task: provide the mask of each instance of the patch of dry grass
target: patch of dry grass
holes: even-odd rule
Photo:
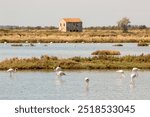
[[[11,44],[11,46],[23,46],[23,44]]]
[[[29,29],[31,30],[23,29],[11,29],[7,30],[0,30],[0,42],[20,43],[22,43],[28,41],[29,43],[33,43],[40,42],[47,43],[51,42],[60,43],[71,42],[75,43],[86,42],[88,43],[93,42],[95,43],[100,42],[110,42],[114,43],[115,42],[119,43],[126,42],[140,42],[138,41],[150,42],[150,29],[146,29],[138,30],[139,29],[133,30],[129,30],[129,32],[127,33],[122,33],[122,30],[99,30],[91,29],[93,30],[85,29],[84,28],[83,32],[60,32],[56,29]]]
[[[137,67],[143,69],[150,69],[150,55],[143,55],[143,54],[139,56],[129,56],[131,55],[121,57],[113,56],[95,56],[87,58],[76,57],[65,59],[59,59],[56,57],[50,57],[46,55],[42,56],[40,57],[42,58],[34,58],[36,57],[28,58],[24,59],[18,58],[7,59],[1,62],[0,63],[0,70],[6,70],[9,68],[17,68],[20,70],[37,70],[41,69],[44,70],[53,69],[57,67],[58,65],[62,67],[64,69],[130,69],[134,67]]]
[[[149,46],[149,44],[144,42],[141,42],[136,45],[138,46]]]
[[[96,51],[91,53],[91,55],[120,55],[121,53],[119,51],[115,50],[98,50]]]
[[[123,46],[123,44],[115,44],[112,46]]]

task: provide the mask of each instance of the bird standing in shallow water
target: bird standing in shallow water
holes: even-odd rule
[[[10,76],[12,76],[12,73],[16,72],[17,68],[13,69],[11,68],[6,71],[10,73]]]
[[[119,70],[115,72],[121,73],[121,77],[119,78],[125,78],[125,75],[123,70]]]
[[[135,82],[135,80],[138,76],[138,71],[141,70],[137,68],[133,68],[132,71],[131,75],[130,76],[131,78],[131,82],[129,83],[134,84]]]
[[[57,72],[59,71],[62,71],[62,68],[59,66],[55,68],[57,69],[53,70]]]
[[[58,75],[56,76],[61,76],[66,75],[63,71],[59,71],[55,73]]]
[[[55,71],[57,76],[60,77],[67,74],[64,73],[66,72],[63,72],[61,67],[59,66],[55,68],[57,69],[53,70]]]
[[[88,91],[89,85],[89,81],[91,80],[87,77],[85,77],[84,81],[85,79],[85,86]]]

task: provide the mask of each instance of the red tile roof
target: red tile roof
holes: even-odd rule
[[[66,22],[83,22],[79,19],[81,18],[64,18],[62,19]]]

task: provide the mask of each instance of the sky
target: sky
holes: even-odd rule
[[[131,25],[143,25],[150,26],[150,0],[0,0],[0,25],[7,25],[28,26],[58,26],[58,24],[61,18],[73,17],[77,18],[77,17],[81,18],[84,27],[95,26],[108,26],[117,25],[117,22],[124,17],[128,17],[130,19]]]

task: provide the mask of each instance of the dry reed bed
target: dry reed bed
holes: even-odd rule
[[[120,30],[98,30],[94,29],[92,30],[86,29],[85,28],[83,32],[66,32],[68,33],[60,32],[55,29],[48,30],[44,29],[29,29],[31,30],[23,29],[11,29],[7,30],[0,30],[0,42],[4,42],[17,43],[22,43],[26,41],[30,42],[31,43],[39,41],[44,43],[53,42],[61,43],[66,42],[70,42],[79,43],[84,41],[89,43],[92,42],[127,42],[140,42],[138,41],[150,42],[150,29],[134,30],[129,30],[129,32],[127,33],[122,33],[122,31]]]
[[[149,46],[150,44],[143,42],[141,42],[136,45],[138,46]]]
[[[121,54],[120,51],[114,50],[98,50],[93,52],[92,51],[91,55],[120,55]]]
[[[143,54],[139,56],[129,56],[131,55],[121,57],[113,56],[96,56],[88,58],[75,57],[66,59],[59,59],[56,57],[50,57],[46,55],[42,56],[39,58],[34,58],[36,57],[23,59],[15,58],[11,59],[7,59],[1,62],[0,63],[0,70],[5,70],[11,67],[13,68],[17,68],[20,70],[40,70],[40,69],[44,70],[48,70],[53,69],[57,66],[59,65],[64,69],[130,69],[134,67],[137,67],[143,69],[150,69],[150,54],[148,55],[143,55]]]

